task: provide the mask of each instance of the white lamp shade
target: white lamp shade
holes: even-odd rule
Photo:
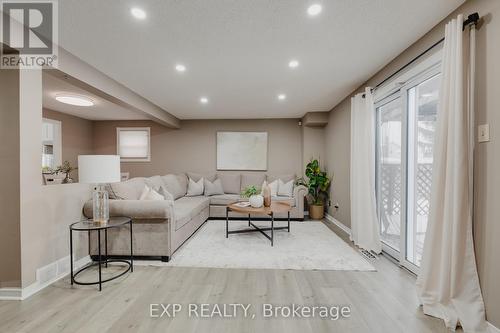
[[[78,158],[78,168],[79,182],[84,183],[94,184],[113,183],[120,182],[121,178],[120,165],[120,155],[80,155]]]

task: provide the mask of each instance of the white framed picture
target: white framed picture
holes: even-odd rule
[[[235,170],[258,171],[267,171],[268,142],[268,132],[217,132],[217,170]]]

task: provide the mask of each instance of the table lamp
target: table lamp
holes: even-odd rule
[[[96,186],[92,196],[93,202],[93,221],[95,222],[106,223],[109,219],[109,196],[104,184],[120,182],[121,178],[120,167],[120,155],[79,155],[78,159],[79,182],[82,183],[95,184]]]

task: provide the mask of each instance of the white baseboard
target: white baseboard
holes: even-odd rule
[[[496,327],[492,324],[489,322],[487,322],[489,333],[500,333],[500,329]]]
[[[338,227],[349,236],[351,235],[351,231],[349,227],[346,226],[342,223],[336,219],[331,215],[327,213],[325,215],[326,220],[332,223]]]
[[[36,282],[24,288],[0,288],[0,300],[24,300],[57,281],[66,276],[70,273],[70,269],[69,265],[70,259],[68,255],[52,263],[40,268],[36,272]],[[79,269],[91,261],[90,256],[86,256],[74,262],[74,270]]]

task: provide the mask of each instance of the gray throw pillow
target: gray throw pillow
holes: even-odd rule
[[[216,180],[212,182],[206,179],[204,181],[204,192],[205,196],[219,195],[224,194],[224,192],[221,181],[220,179],[216,179]]]
[[[202,178],[196,182],[192,179],[189,179],[188,188],[186,196],[190,197],[192,196],[196,196],[203,195],[204,191],[204,179]]]

